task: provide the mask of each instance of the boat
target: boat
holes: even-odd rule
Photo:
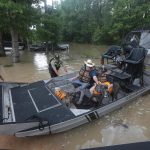
[[[71,81],[72,78],[76,76],[78,72],[68,74],[47,80],[42,80],[37,82],[31,83],[21,83],[1,82],[0,85],[0,135],[13,135],[19,137],[33,136],[49,134],[53,134],[66,131],[84,124],[92,122],[94,120],[98,119],[107,114],[122,107],[126,104],[133,101],[141,96],[150,92],[150,74],[149,70],[144,70],[144,64],[150,67],[150,63],[149,61],[150,55],[146,53],[145,48],[138,47],[140,48],[134,48],[129,56],[128,55],[124,61],[126,67],[122,68],[118,67],[118,62],[112,57],[112,63],[104,64],[96,67],[97,71],[100,71],[105,68],[112,73],[107,74],[108,80],[114,84],[117,83],[121,86],[117,94],[117,98],[113,99],[111,95],[107,95],[101,94],[100,97],[96,97],[97,101],[93,101],[89,95],[89,89],[86,89],[82,104],[77,104],[79,97],[80,92],[74,92],[76,87]],[[68,97],[65,99],[61,99],[56,93],[56,88],[60,89],[64,92],[68,93]],[[132,69],[139,72],[130,72]],[[134,60],[131,58],[134,57]],[[68,104],[67,99],[69,102]]]
[[[39,135],[52,134],[66,131],[84,124],[88,123],[105,115],[115,110],[136,99],[140,96],[149,92],[150,90],[150,73],[144,71],[142,75],[142,83],[135,84],[133,81],[130,85],[127,81],[129,78],[131,83],[131,75],[118,69],[114,64],[107,64],[104,66],[113,71],[110,76],[110,77],[117,80],[115,81],[124,83],[122,90],[118,94],[118,98],[115,100],[113,102],[111,96],[103,97],[101,104],[94,106],[95,102],[90,100],[86,94],[85,94],[83,103],[79,105],[73,103],[68,107],[65,102],[55,95],[55,88],[59,87],[65,91],[70,92],[70,93],[74,91],[75,87],[70,80],[72,77],[76,76],[77,72],[72,73],[47,80],[43,80],[33,83],[21,83],[1,82],[0,85],[0,111],[0,135],[13,135],[18,137],[35,136]],[[79,95],[74,94],[75,98]]]
[[[34,51],[37,52],[42,51],[46,51],[46,45],[42,44],[33,44],[31,45],[30,46],[30,51]]]
[[[59,44],[57,44],[56,49],[56,50],[60,50],[65,51],[63,50],[67,51],[68,55],[69,53],[69,44],[61,43]]]

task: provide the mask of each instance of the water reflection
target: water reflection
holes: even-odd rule
[[[0,148],[31,150],[35,149],[38,150],[77,150],[81,148],[85,148],[92,147],[109,145],[114,144],[128,143],[142,141],[146,140],[150,140],[150,122],[149,118],[150,114],[150,95],[143,97],[123,108],[105,116],[98,120],[93,122],[71,130],[66,132],[50,136],[29,137],[23,138],[18,138],[10,136],[0,136]],[[5,57],[0,58],[0,68],[1,73],[4,77],[5,81],[28,82],[32,82],[44,79],[50,78],[48,71],[48,59],[51,54],[47,57],[46,53],[34,53],[23,51],[21,55],[21,62],[9,67],[4,66],[11,63],[9,57],[3,58]],[[99,56],[107,47],[76,44],[70,44],[70,56],[69,58],[65,52],[61,52],[60,54],[63,61],[66,66],[69,73],[77,70],[82,66],[84,61],[88,58],[92,57],[95,64],[99,65]],[[129,128],[125,128],[120,125],[116,125],[112,124],[112,120],[122,120],[122,122],[127,124]],[[62,71],[61,74],[65,74]]]
[[[35,53],[34,55],[33,62],[37,69],[38,70],[47,70],[48,68],[48,64],[47,55],[46,57],[45,53]]]
[[[119,144],[136,142],[145,141],[149,139],[144,135],[144,133],[146,129],[147,128],[145,128],[141,126],[136,126],[130,125],[130,127],[129,128],[125,128],[122,126],[109,126],[104,129],[101,130],[102,138],[103,136],[102,141],[102,145],[103,145],[107,146],[116,144],[121,143]]]

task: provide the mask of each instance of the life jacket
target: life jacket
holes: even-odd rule
[[[109,85],[111,85],[111,83],[107,81],[105,82],[104,82],[101,84],[96,85],[96,86],[93,92],[94,95],[98,95],[103,93],[103,90],[107,90],[104,88],[107,88],[108,92],[111,94],[113,90],[113,87]]]
[[[103,83],[106,85],[107,85],[109,93],[112,93],[113,89],[113,86],[109,86],[111,85],[111,83],[107,81]]]
[[[56,60],[54,56],[50,61],[50,65],[51,63],[54,59],[54,64],[56,69],[59,70],[60,66],[61,68],[62,62],[61,60]]]
[[[86,66],[84,66],[80,69],[79,74],[79,80],[85,83],[86,83],[90,82],[91,78],[90,74],[91,70],[86,70]]]
[[[66,93],[64,91],[60,90],[56,90],[55,93],[55,94],[60,100],[64,100],[65,96],[66,98]]]

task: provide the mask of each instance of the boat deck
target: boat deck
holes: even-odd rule
[[[18,122],[22,122],[26,120],[30,119],[34,116],[36,116],[45,120],[47,120],[51,123],[49,124],[54,124],[70,119],[75,117],[73,113],[65,106],[63,102],[59,101],[53,94],[53,92],[49,89],[47,88],[46,84],[42,81],[31,84],[21,87],[16,87],[11,89],[11,94],[15,117],[15,121]]]
[[[28,84],[21,84],[16,86],[12,86],[10,82],[11,87],[6,87],[8,86],[7,84],[4,86],[0,84],[0,100],[1,98],[0,105],[0,119],[7,118],[9,109],[7,107],[7,103],[6,103],[4,108],[2,107],[3,103],[7,101],[5,100],[9,98],[10,104],[12,112],[12,115],[7,122],[26,122],[26,120],[30,120],[35,118],[37,117],[44,120],[49,121],[51,125],[66,121],[72,119],[73,119],[79,115],[80,115],[89,111],[90,111],[93,106],[93,101],[91,105],[91,102],[86,106],[83,100],[83,105],[76,105],[73,107],[69,109],[64,102],[55,97],[54,90],[54,88],[59,86],[60,87],[64,90],[68,92],[74,91],[74,87],[68,79],[73,77],[77,73],[72,73],[74,74],[70,74],[63,76],[55,78],[47,82],[43,81],[39,81],[34,83]],[[144,75],[144,87],[150,85],[150,80],[149,75]],[[108,98],[104,98],[102,102],[102,107],[112,102],[112,98]],[[129,94],[123,91],[120,91],[118,95],[118,99],[119,99]],[[133,89],[130,91],[139,91],[137,90],[142,88],[138,87],[138,89],[133,90]],[[3,93],[4,91],[5,95],[3,97]],[[85,101],[87,104],[87,97]],[[81,112],[79,112],[80,110],[84,110]],[[5,108],[7,112],[4,111]],[[78,112],[76,113],[77,110],[79,110]],[[5,99],[2,98],[5,97]]]

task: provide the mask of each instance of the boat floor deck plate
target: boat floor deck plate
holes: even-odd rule
[[[15,117],[16,121],[24,120],[30,117],[31,115],[36,113],[37,112],[31,100],[29,93],[27,91],[27,86],[23,87],[19,88],[21,87],[19,87],[11,89],[11,95],[14,109]]]
[[[29,94],[34,105],[37,111],[37,112],[41,112],[46,110],[49,109],[56,107],[61,105],[62,104],[53,97],[55,96],[52,96],[51,92],[44,86],[45,87],[36,88],[28,90]]]
[[[44,85],[36,86],[32,87],[27,85],[27,86],[12,88],[11,91],[11,95],[14,111],[15,118],[16,122],[24,121],[29,118],[30,118],[34,115],[36,115],[42,118],[45,118],[50,121],[51,124],[55,124],[60,122],[63,121],[74,118],[75,116],[65,105],[54,96],[50,89],[49,89]]]

